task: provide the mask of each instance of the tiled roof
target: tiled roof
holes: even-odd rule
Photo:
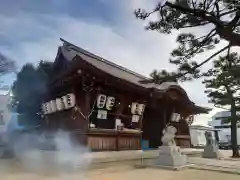
[[[177,86],[182,89],[176,82],[165,82],[159,85],[154,83],[145,84],[141,83],[141,81],[146,80],[150,79],[149,78],[118,65],[100,57],[89,52],[64,40],[60,39],[63,41],[63,46],[61,46],[61,50],[66,59],[72,60],[75,56],[79,56],[85,61],[91,64],[101,70],[108,73],[109,74],[120,79],[125,80],[136,85],[146,88],[154,88],[158,90],[163,91],[167,90],[170,86]]]
[[[149,80],[149,78],[118,65],[89,52],[73,44],[62,39],[60,40],[63,41],[63,45],[59,48],[64,57],[65,58],[70,61],[72,60],[77,56],[81,57],[83,60],[91,64],[95,67],[113,76],[126,81],[147,89],[152,89],[150,88],[156,89],[156,90],[161,92],[165,92],[172,88],[176,88],[185,94],[189,101],[191,102],[193,110],[194,111],[202,113],[206,113],[210,110],[209,109],[200,107],[195,105],[194,103],[190,101],[184,89],[176,82],[165,82],[159,85],[154,83],[150,83],[144,84],[140,82],[144,80]]]

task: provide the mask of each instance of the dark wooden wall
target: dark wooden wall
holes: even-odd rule
[[[153,104],[148,104],[150,105],[146,107],[143,118],[142,127],[143,134],[142,137],[143,140],[148,140],[150,148],[156,148],[161,145],[162,130],[165,128],[167,123],[169,122],[172,109],[171,108],[166,100],[167,99],[162,98],[164,99],[158,100],[159,101],[153,103],[154,105],[155,106],[150,106]]]

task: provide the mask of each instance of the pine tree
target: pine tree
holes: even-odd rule
[[[156,31],[165,34],[169,34],[175,30],[181,30],[182,33],[179,34],[177,38],[178,47],[172,51],[170,62],[178,66],[178,70],[176,75],[178,79],[187,80],[194,78],[199,78],[199,67],[201,66],[230,47],[236,46],[240,46],[240,0],[172,0],[174,1],[159,0],[161,2],[150,13],[143,9],[137,9],[135,12],[136,17],[145,20],[149,18],[153,14],[159,14],[159,19],[156,21],[150,21],[146,29]],[[211,55],[211,56],[201,62],[192,61],[195,56],[209,50],[213,50],[218,43],[223,40],[229,42],[229,44]],[[188,29],[188,32],[193,32],[197,28],[202,28],[206,33],[200,36],[195,33],[183,33],[183,30]]]
[[[51,62],[44,61],[40,61],[36,69],[34,65],[29,63],[24,65],[21,70],[17,73],[17,77],[13,84],[12,90],[13,94],[13,105],[16,109],[18,113],[22,115],[24,117],[22,123],[28,125],[33,123],[34,124],[39,123],[41,119],[39,115],[41,111],[41,104],[45,95],[46,95],[48,91],[49,85],[50,76],[52,75],[52,68],[53,63]]]
[[[177,79],[175,77],[176,74],[172,72],[169,72],[165,70],[160,71],[154,70],[150,73],[150,76],[151,80],[141,81],[143,82],[141,83],[149,83],[151,81],[151,82],[156,84],[160,84],[164,82],[177,82]]]
[[[223,69],[226,68],[230,70],[230,72],[224,71],[221,70],[221,65],[216,65],[206,73],[201,72],[199,69],[202,65],[208,62],[225,51],[229,50],[232,47],[240,46],[240,0],[164,0],[160,1],[153,11],[147,12],[146,10],[139,8],[135,12],[136,17],[147,21],[152,14],[158,14],[159,19],[155,21],[150,21],[146,29],[156,31],[165,34],[169,34],[176,30],[181,32],[176,39],[178,47],[172,51],[170,61],[170,63],[176,64],[178,68],[176,72],[172,73],[176,79],[184,81],[199,78],[203,76],[212,76],[213,80],[205,80],[205,83],[208,88],[214,87],[212,88],[216,90],[212,92],[208,92],[214,104],[223,106],[230,105],[232,113],[231,120],[232,125],[231,127],[233,151],[233,156],[238,156],[238,153],[236,143],[236,121],[237,117],[235,112],[237,111],[239,102],[238,97],[237,83],[239,75],[239,71],[238,64],[234,64],[234,58],[225,58],[226,67],[223,62]],[[215,47],[222,41],[229,42],[225,47],[217,50],[210,56],[206,59],[200,62],[193,61],[196,56],[209,50],[214,51]],[[194,30],[199,28],[204,30],[205,34],[199,36]],[[221,86],[219,91],[215,88]],[[154,80],[150,80],[143,83],[151,82]],[[221,90],[222,88],[226,88],[223,92]],[[187,29],[187,33],[183,31]],[[223,83],[222,85],[218,83]]]
[[[230,108],[231,116],[222,120],[226,121],[227,120],[231,122],[231,141],[233,154],[231,155],[234,157],[239,157],[239,154],[237,140],[237,123],[239,118],[236,111],[240,110],[240,56],[237,55],[237,53],[232,53],[225,56],[220,57],[219,59],[214,61],[213,66],[207,73],[203,73],[206,78],[203,82],[207,88],[206,93],[207,93],[211,103],[212,103],[217,107],[226,108]]]

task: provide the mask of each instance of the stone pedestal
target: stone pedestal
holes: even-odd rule
[[[187,162],[187,160],[186,155],[183,155],[180,150],[180,147],[176,146],[160,146],[159,149],[159,155],[155,161],[155,164],[159,166],[167,167],[172,168],[176,168],[186,166]]]
[[[206,145],[204,149],[204,151],[202,155],[203,158],[214,158],[218,159],[223,158],[223,156],[219,150],[218,145],[216,143],[215,139],[213,139],[212,134],[210,131],[206,131],[205,133],[206,141]]]
[[[212,158],[219,159],[223,158],[223,156],[218,148],[218,146],[213,144],[207,144],[205,147],[203,152],[202,155],[203,158]]]
[[[187,158],[186,155],[183,155],[180,150],[180,147],[176,146],[176,144],[174,138],[176,131],[177,131],[175,127],[170,125],[163,130],[163,137],[161,138],[162,144],[163,145],[159,147],[159,155],[154,161],[149,164],[143,165],[142,161],[140,166],[137,167],[144,167],[148,166],[153,167],[166,168],[176,170],[180,170],[178,169],[184,168],[188,166],[187,162]]]

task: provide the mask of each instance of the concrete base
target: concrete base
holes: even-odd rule
[[[170,167],[175,169],[179,167],[183,167],[187,165],[187,159],[186,155],[183,155],[180,150],[180,147],[176,146],[162,146],[160,147],[159,148],[159,156],[155,159],[154,164],[160,167],[160,166],[165,167]]]
[[[209,158],[222,159],[223,157],[222,153],[220,151],[216,145],[207,145],[207,147],[206,145],[202,154],[202,157],[205,158]]]

